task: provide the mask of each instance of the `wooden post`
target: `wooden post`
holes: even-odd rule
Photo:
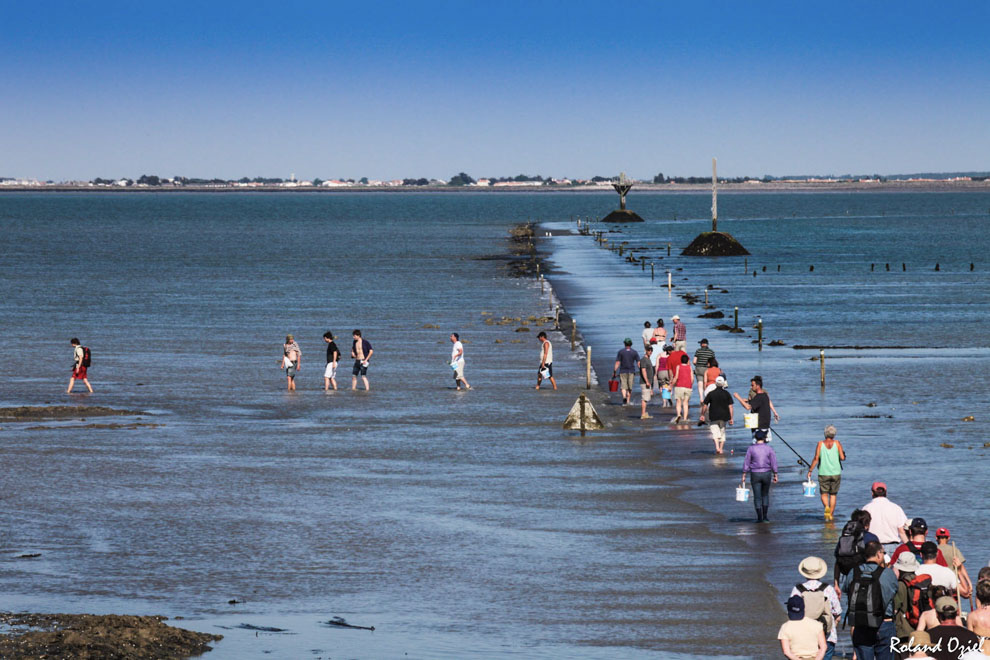
[[[556,307],[555,316],[555,329],[559,329],[560,306],[559,305]]]
[[[667,247],[667,256],[669,257],[671,254],[671,244],[672,243],[668,242]]]
[[[825,353],[824,349],[820,349],[820,377],[821,387],[824,388],[826,381]]]
[[[655,265],[652,261],[651,264],[651,281],[654,281],[655,277]]]
[[[541,292],[541,296],[544,292],[544,280],[542,276],[540,276]]]
[[[738,329],[738,311],[739,309],[737,305],[734,309],[734,329]]]
[[[624,248],[625,247],[620,244],[619,249],[619,255],[622,256],[623,256]]]
[[[758,350],[762,352],[763,340],[763,325],[762,318],[758,318],[757,326],[758,330]]]
[[[536,264],[536,272],[539,277],[540,275],[540,265],[538,261]]]
[[[591,390],[591,348],[589,345],[586,349],[586,389]]]
[[[669,293],[672,287],[672,275],[670,271],[668,271],[667,274],[667,285],[668,291]]]
[[[575,348],[576,342],[576,320],[572,319],[571,345],[572,352]]]
[[[641,271],[645,271],[645,257],[642,257],[640,258],[641,262]]]
[[[709,291],[707,287],[706,286],[705,293],[705,307],[707,308],[709,305]]]

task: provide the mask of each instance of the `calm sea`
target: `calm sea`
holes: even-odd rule
[[[508,228],[527,219],[541,220],[555,270],[549,278],[593,350],[597,373],[606,373],[623,336],[638,336],[643,321],[678,313],[688,321],[689,341],[707,333],[736,390],[760,372],[783,418],[778,431],[807,456],[825,423],[836,423],[849,454],[838,515],[867,500],[869,481],[882,477],[908,512],[950,529],[974,564],[984,562],[986,523],[972,499],[988,485],[982,429],[986,399],[975,377],[987,368],[987,253],[990,194],[723,195],[720,227],[735,234],[754,254],[746,260],[666,257],[666,242],[682,247],[704,226],[709,200],[701,195],[637,195],[632,193],[629,206],[650,220],[620,235],[655,263],[656,280],[583,236],[567,236],[573,217],[601,216],[614,206],[614,195],[507,194],[229,195],[0,195],[0,328],[0,406],[82,403],[145,411],[140,429],[88,428],[96,420],[4,425],[0,433],[3,505],[0,510],[0,588],[5,609],[182,615],[184,626],[226,634],[211,657],[478,657],[757,656],[772,651],[782,595],[804,555],[825,552],[837,532],[822,524],[815,502],[801,498],[798,469],[786,473],[777,491],[773,529],[751,526],[749,510],[731,499],[745,444],[742,429],[729,437],[736,454],[716,461],[702,430],[670,430],[659,417],[644,424],[617,406],[601,405],[611,428],[584,441],[559,426],[583,385],[583,350],[535,320],[557,303],[534,280],[510,278],[503,262]],[[374,344],[370,393],[349,391],[348,360],[341,364],[341,392],[322,392],[323,332],[332,330],[346,354],[354,327]],[[757,352],[748,335],[728,336],[663,287],[669,267],[678,292],[718,285],[711,302],[727,312],[736,305],[746,328],[761,314],[768,337],[789,344]],[[65,396],[74,335],[92,349],[94,395]],[[539,328],[551,331],[561,392],[534,391]],[[277,362],[286,333],[294,334],[304,353],[298,392],[288,395]],[[450,332],[462,333],[473,392],[455,392],[448,366]],[[909,348],[828,351],[829,382],[822,393],[812,351],[791,349],[794,344],[901,346]],[[377,631],[340,630],[320,624],[336,615]],[[282,628],[285,632],[256,634],[240,624]]]

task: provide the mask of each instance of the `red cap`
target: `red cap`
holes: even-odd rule
[[[943,527],[939,527],[936,532],[936,537],[946,537],[946,538],[950,537],[950,533],[948,529]]]
[[[885,490],[888,488],[884,482],[877,481],[872,484],[871,489],[873,491],[875,491],[881,488]]]

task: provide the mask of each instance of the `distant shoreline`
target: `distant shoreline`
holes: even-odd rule
[[[265,193],[350,194],[387,193],[513,194],[518,193],[579,194],[614,193],[610,186],[518,186],[509,188],[468,186],[450,187],[443,186],[349,187],[330,188],[314,186],[286,188],[276,185],[247,188],[239,187],[195,186],[170,187],[106,186],[44,185],[40,186],[0,186],[0,192],[63,193],[163,193],[168,194],[195,193],[242,194]],[[801,182],[719,183],[719,193],[829,192],[990,192],[990,180],[982,181],[889,181],[876,183],[854,182]],[[710,184],[641,184],[634,185],[632,195],[638,192],[673,194],[708,194],[711,190]]]

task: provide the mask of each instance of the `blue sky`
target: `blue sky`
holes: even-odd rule
[[[141,175],[351,177],[393,178],[535,174],[581,177],[624,171],[633,176],[706,174],[715,155],[724,176],[990,170],[990,38],[990,3],[626,2],[442,2],[418,3],[250,2],[0,2],[0,175],[63,179]]]

